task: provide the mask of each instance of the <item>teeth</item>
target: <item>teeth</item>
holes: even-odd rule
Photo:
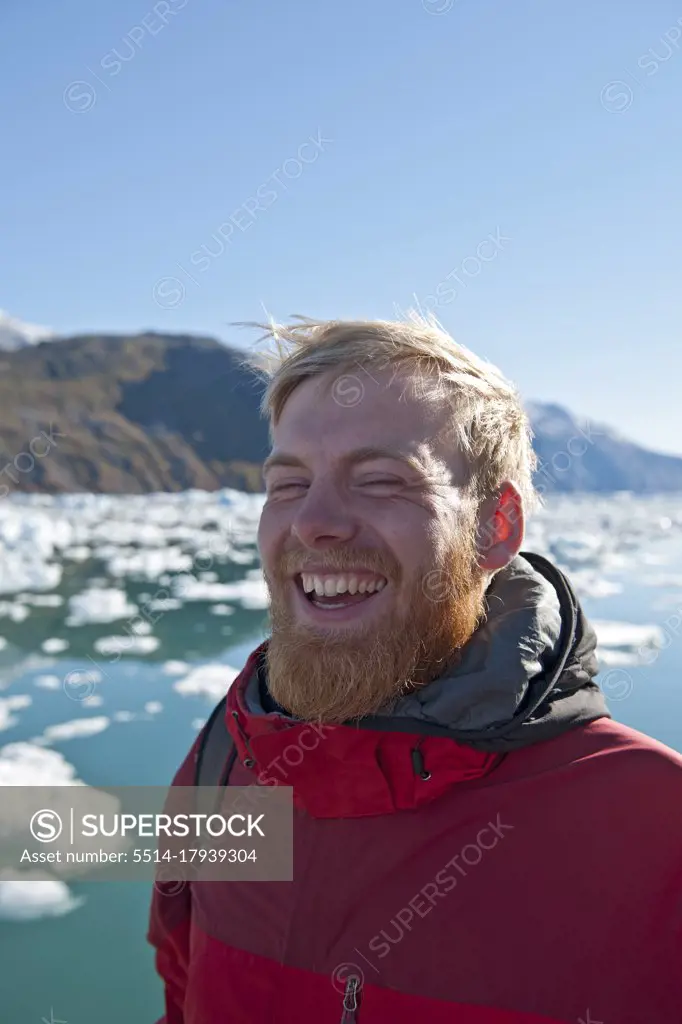
[[[387,581],[382,578],[369,580],[365,579],[359,581],[357,577],[353,575],[321,576],[309,573],[301,573],[301,579],[305,594],[315,593],[319,597],[331,597],[347,593],[353,595],[357,593],[364,594],[372,594],[383,589]]]

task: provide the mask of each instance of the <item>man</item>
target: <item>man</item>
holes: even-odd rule
[[[282,785],[294,787],[294,882],[203,882],[171,895],[155,891],[149,935],[166,988],[166,1024],[260,1024],[265,1022],[399,1024],[403,1022],[677,1024],[682,1020],[682,757],[654,740],[612,721],[597,684],[596,641],[567,579],[545,559],[522,551],[525,512],[534,505],[529,427],[517,394],[497,370],[458,345],[437,324],[303,321],[274,335],[291,347],[270,380],[262,406],[270,419],[273,448],[263,470],[267,492],[257,539],[271,599],[271,637],[254,652],[214,718],[211,745],[218,772],[231,786]],[[195,784],[195,756],[209,742],[203,733],[174,780],[179,786]]]

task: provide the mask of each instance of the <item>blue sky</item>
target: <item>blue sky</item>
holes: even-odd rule
[[[243,345],[251,339],[229,322],[291,315],[391,318],[410,305],[432,310],[458,340],[500,365],[528,398],[556,401],[662,451],[682,452],[681,237],[682,3],[665,0],[514,0],[345,0],[341,3],[214,0],[120,0],[112,5],[82,0],[1,0],[0,305],[14,315],[66,332],[152,329],[206,333]]]

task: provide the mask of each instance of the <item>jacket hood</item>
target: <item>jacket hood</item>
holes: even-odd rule
[[[436,681],[401,699],[389,714],[367,717],[352,726],[379,732],[405,732],[447,738],[482,752],[502,753],[553,738],[577,726],[610,715],[603,695],[594,680],[598,670],[595,635],[566,576],[544,557],[524,551],[495,576],[487,592],[487,617],[453,663]],[[252,674],[244,689],[244,703],[252,715],[265,714],[274,710],[284,714],[269,698],[261,655],[258,672]]]

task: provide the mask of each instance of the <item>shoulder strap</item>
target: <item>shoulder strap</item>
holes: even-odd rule
[[[227,728],[225,720],[226,695],[214,709],[203,729],[196,756],[194,786],[218,786],[226,784],[236,752],[235,744]]]

